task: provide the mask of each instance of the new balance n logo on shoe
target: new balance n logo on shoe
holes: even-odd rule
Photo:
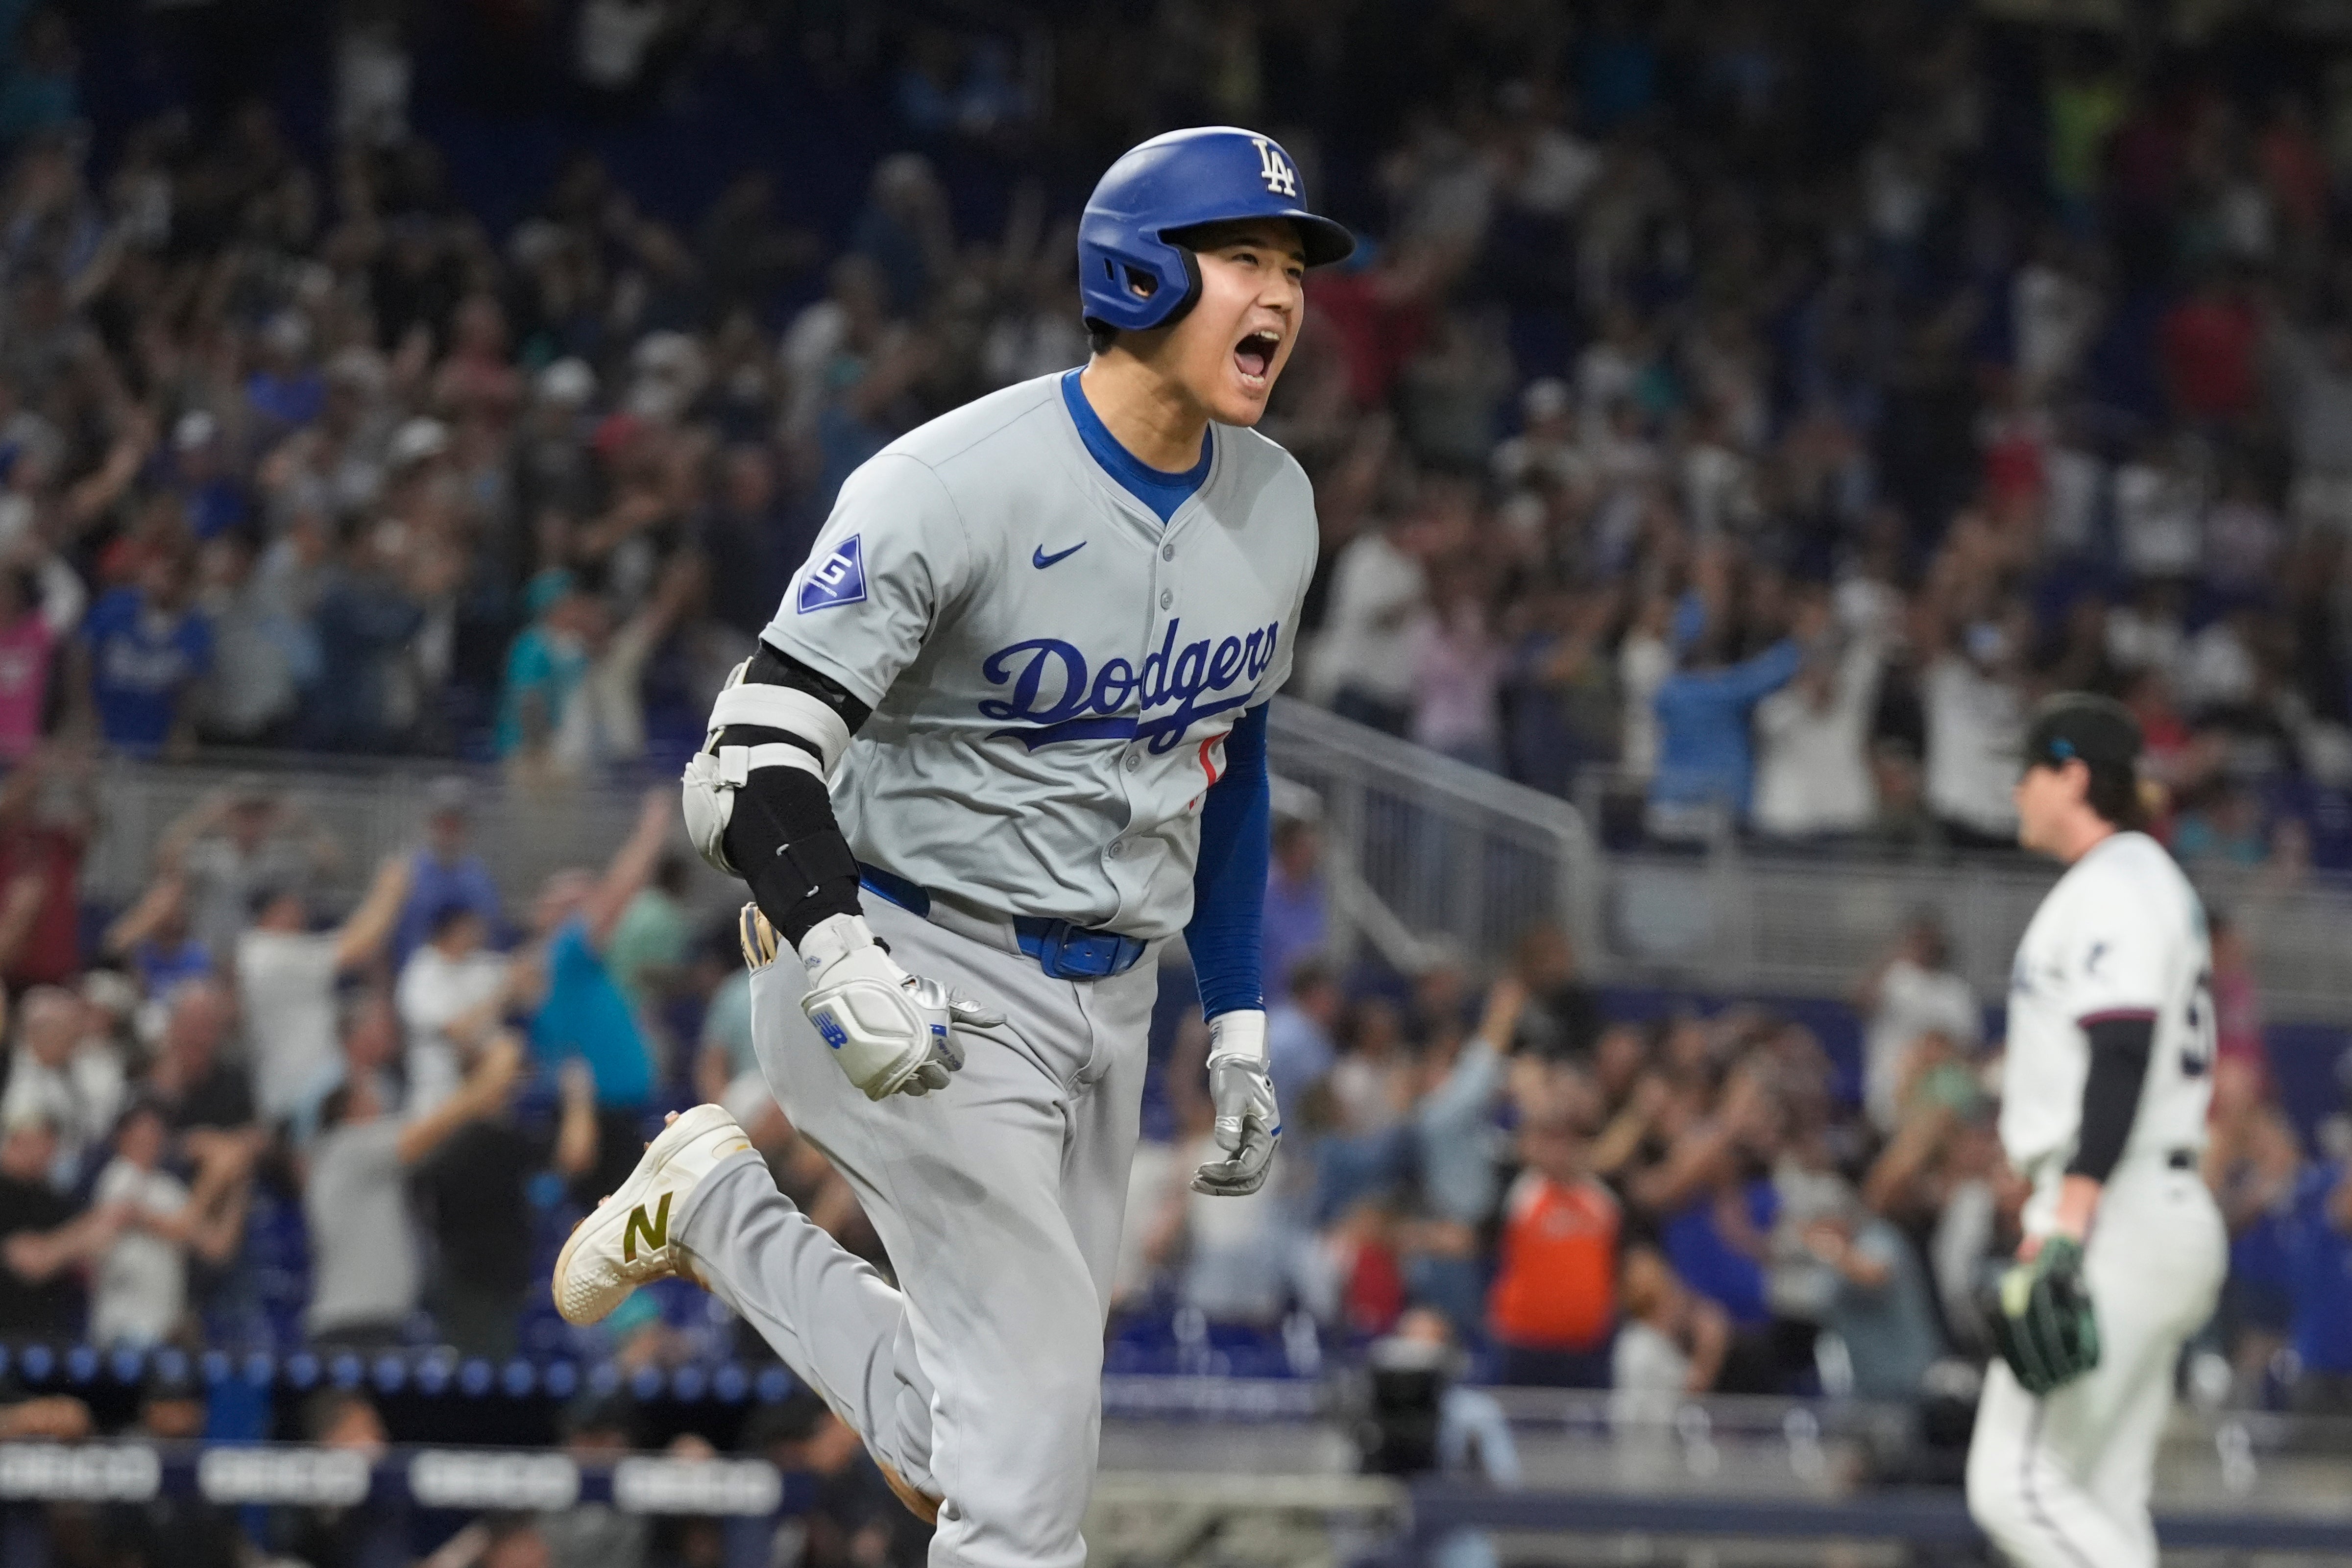
[[[648,1222],[646,1207],[642,1204],[634,1207],[625,1227],[623,1247],[625,1261],[631,1263],[637,1261],[639,1239],[642,1235],[648,1250],[657,1251],[666,1247],[672,1193],[665,1192],[661,1196],[652,1219]]]

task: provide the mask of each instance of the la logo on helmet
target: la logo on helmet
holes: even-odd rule
[[[1260,174],[1270,193],[1296,198],[1297,192],[1297,174],[1282,152],[1265,137],[1254,136],[1250,138],[1259,152],[1261,159]]]

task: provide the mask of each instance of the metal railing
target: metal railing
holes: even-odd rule
[[[1839,1562],[1911,1563],[1904,1542],[1971,1548],[1980,1542],[1957,1481],[1958,1450],[1928,1448],[1916,1414],[1898,1405],[1727,1396],[1629,1402],[1605,1392],[1496,1386],[1476,1391],[1508,1425],[1517,1480],[1511,1487],[1460,1475],[1399,1481],[1360,1474],[1362,1411],[1341,1385],[1200,1379],[1108,1379],[1103,1469],[1087,1532],[1094,1561],[1209,1567],[1359,1560],[1385,1531],[1392,1563],[1444,1560],[1435,1550],[1457,1530],[1488,1532],[1505,1562],[1785,1565],[1825,1561],[1828,1542],[1845,1542]],[[2352,1516],[2342,1504],[2343,1456],[2352,1449],[2352,1422],[2180,1408],[2168,1420],[2157,1456],[2158,1532],[2171,1552],[2304,1553],[2332,1562],[2352,1548]],[[1954,1477],[1951,1485],[1923,1484],[1930,1472]]]
[[[93,1443],[0,1442],[0,1500],[143,1507],[166,1500],[197,1500],[223,1509],[276,1506],[369,1508],[405,1525],[407,1510],[554,1511],[583,1504],[606,1504],[626,1514],[768,1518],[806,1512],[818,1498],[817,1478],[803,1472],[784,1473],[761,1458],[674,1458],[646,1454],[587,1460],[562,1450],[481,1445],[391,1448],[381,1453],[289,1443],[227,1444],[158,1442],[131,1436]]]
[[[1988,997],[2002,993],[2014,946],[2056,871],[2012,854],[1926,862],[1751,850],[1727,834],[1704,852],[1602,852],[1577,807],[1287,698],[1276,704],[1269,730],[1274,768],[1293,802],[1311,796],[1322,821],[1335,956],[1346,962],[1368,949],[1407,971],[1450,947],[1479,967],[1496,962],[1532,924],[1554,921],[1571,936],[1594,979],[1780,995],[1840,995],[1884,953],[1908,914],[1930,908],[1943,917],[1959,969]],[[2254,871],[2199,872],[2209,904],[2230,912],[2250,939],[2269,1015],[2284,1021],[2352,1022],[2352,879],[2315,876],[2284,886]],[[510,899],[520,899],[557,868],[602,864],[634,821],[635,792],[614,785],[536,791],[476,768],[473,842]],[[418,840],[425,784],[448,766],[391,759],[342,768],[293,758],[266,770],[341,841],[345,858],[321,889],[329,899],[356,897],[377,858]],[[113,762],[99,772],[101,829],[83,873],[87,895],[116,905],[134,895],[151,873],[153,844],[172,818],[253,764]],[[740,885],[694,864],[696,900],[716,910],[740,898]]]
[[[1292,699],[1275,703],[1268,735],[1276,776],[1319,800],[1331,899],[1334,956],[1345,962],[1364,939],[1402,967],[1435,947],[1451,945],[1482,965],[1538,922],[1555,922],[1588,947],[1598,936],[1595,853],[1582,818],[1572,805]]]
[[[1841,995],[1879,957],[1915,912],[1935,912],[1948,935],[1955,966],[1986,998],[2003,996],[2016,945],[2059,869],[2011,856],[1939,863],[1806,858],[1791,853],[1748,853],[1727,842],[1705,854],[1621,853],[1600,857],[1601,946],[1590,950],[1593,970],[1607,977],[1786,995]],[[2280,1021],[2352,1022],[2352,965],[2346,962],[2347,931],[2352,933],[2352,883],[2328,876],[2281,886],[2254,873],[2200,871],[2194,877],[2209,907],[2227,912],[2248,938],[2268,1016]]]
[[[283,794],[333,839],[341,852],[313,884],[322,903],[332,905],[357,898],[381,858],[417,845],[423,836],[425,787],[436,777],[461,775],[471,784],[471,841],[512,906],[556,870],[602,866],[629,832],[638,807],[635,790],[611,787],[530,789],[505,780],[496,770],[398,759],[371,759],[363,765],[327,768],[311,759],[268,759],[259,768],[246,762],[144,763],[118,758],[108,761],[97,774],[98,829],[83,867],[83,896],[117,906],[135,896],[153,873],[155,845],[173,821],[211,794],[241,779],[257,779]],[[689,854],[698,900],[718,904],[740,899],[740,884],[711,873]]]
[[[1748,849],[1727,832],[1703,850],[1601,852],[1577,807],[1292,701],[1276,703],[1270,736],[1276,771],[1309,789],[1322,801],[1339,956],[1351,956],[1360,937],[1396,962],[1413,954],[1387,926],[1423,945],[1444,937],[1488,963],[1533,921],[1556,919],[1575,941],[1594,979],[1782,995],[1842,995],[1883,955],[1909,915],[1932,909],[1947,926],[1958,967],[1987,997],[2002,995],[2016,945],[2057,868],[2009,853],[1926,862]],[[2195,878],[2210,906],[2229,912],[2249,938],[2269,1016],[2284,1021],[2352,1022],[2352,879],[2318,874],[2284,885],[2256,871],[2199,868]]]

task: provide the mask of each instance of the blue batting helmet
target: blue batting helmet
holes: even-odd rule
[[[1181,241],[1181,231],[1215,222],[1278,217],[1297,226],[1309,267],[1336,262],[1352,253],[1356,240],[1343,225],[1307,211],[1296,164],[1283,148],[1267,136],[1232,127],[1202,127],[1171,131],[1147,141],[1126,153],[1102,175],[1083,213],[1077,241],[1082,309],[1088,325],[1138,330],[1167,325],[1181,318],[1199,296],[1197,262]]]

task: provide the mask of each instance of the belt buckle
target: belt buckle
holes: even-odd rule
[[[1058,980],[1100,980],[1103,976],[1103,937],[1060,918],[1045,927],[1045,957],[1051,975]]]
[[[1073,926],[1066,920],[1055,919],[1045,922],[1036,934],[1037,957],[1043,969],[1052,977],[1066,979],[1091,979],[1103,977],[1111,973],[1117,951],[1106,951],[1106,942],[1116,944],[1117,936]]]
[[[1072,930],[1066,927],[1061,945],[1061,951],[1066,956],[1076,946],[1078,967],[1090,977],[1104,977],[1114,972],[1118,956],[1118,939],[1116,935],[1087,930]]]
[[[1077,927],[1062,919],[1042,920],[1016,926],[1023,951],[1034,958],[1047,976],[1063,979],[1099,979],[1122,973],[1140,958],[1145,944],[1118,933]]]

